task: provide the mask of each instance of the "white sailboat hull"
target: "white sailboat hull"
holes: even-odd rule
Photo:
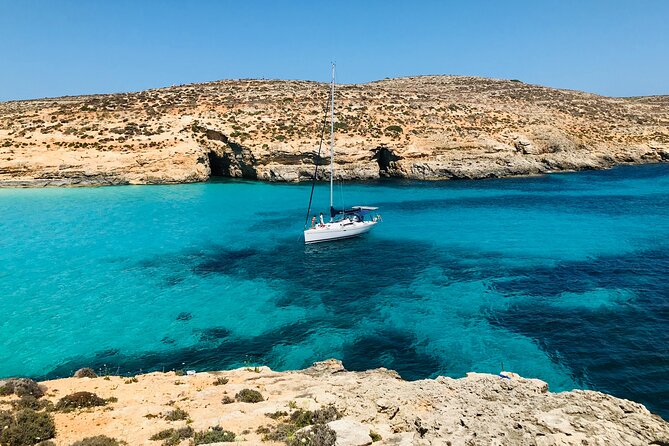
[[[334,103],[335,91],[335,65],[332,63],[332,78],[330,94],[330,206],[330,213],[331,217],[340,216],[340,220],[314,226],[304,231],[305,244],[311,244],[346,239],[359,236],[371,230],[381,218],[377,215],[370,221],[365,221],[364,216],[378,208],[369,206],[354,206],[349,209],[343,208],[337,211],[333,206],[334,161],[335,115]],[[317,177],[318,167],[317,163],[313,180],[307,215],[307,220],[310,213],[315,183]],[[318,151],[320,155],[325,129],[325,120]],[[323,220],[323,213],[319,219]],[[312,222],[316,220],[315,215]]]
[[[376,221],[360,221],[356,222],[347,220],[328,223],[324,225],[318,225],[314,228],[308,229],[304,231],[305,244],[309,244],[323,242],[346,239],[359,236],[370,231],[378,222]]]

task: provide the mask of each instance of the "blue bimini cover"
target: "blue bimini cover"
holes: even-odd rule
[[[377,210],[379,207],[363,206],[354,206],[348,209],[336,209],[333,207],[330,208],[330,214],[333,219],[337,215],[357,215],[361,217],[368,214],[373,211]]]

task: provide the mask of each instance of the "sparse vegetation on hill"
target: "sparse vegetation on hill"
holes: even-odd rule
[[[179,86],[134,93],[72,97],[0,103],[0,185],[72,185],[140,183],[165,183],[202,181],[214,174],[272,181],[310,180],[328,89],[326,84],[302,81],[236,80]],[[558,170],[601,168],[620,163],[669,161],[669,96],[633,98],[609,98],[581,92],[553,89],[520,82],[459,76],[426,76],[384,80],[360,85],[337,86],[336,116],[338,176],[349,179],[364,179],[388,176],[412,178],[477,178],[548,172]],[[387,147],[397,159],[387,165],[372,156],[380,147]]]

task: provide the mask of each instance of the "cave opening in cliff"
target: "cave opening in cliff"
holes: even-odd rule
[[[230,162],[227,156],[224,155],[222,156],[217,153],[213,150],[208,152],[208,158],[211,172],[210,175],[212,177],[230,177]]]
[[[395,176],[396,167],[395,162],[401,160],[401,156],[395,154],[392,149],[384,145],[382,145],[372,150],[373,154],[372,159],[377,161],[379,168],[379,177],[390,177]]]
[[[212,141],[216,141],[215,146],[208,153],[208,157],[211,177],[225,177],[250,179],[254,180],[258,178],[257,170],[255,166],[256,162],[255,158],[250,150],[242,145],[231,140],[223,133],[216,130],[203,128],[200,131],[204,132],[207,139]]]

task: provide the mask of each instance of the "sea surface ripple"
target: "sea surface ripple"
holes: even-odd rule
[[[335,357],[352,371],[387,366],[409,380],[444,375],[459,377],[470,371],[498,373],[503,369],[546,380],[554,391],[582,388],[595,389],[643,403],[653,411],[669,419],[669,238],[669,165],[651,165],[538,177],[479,181],[427,182],[387,181],[336,186],[337,205],[378,204],[384,221],[365,238],[304,247],[301,236],[309,186],[230,181],[170,186],[131,186],[71,189],[0,189],[0,376],[67,377],[80,366],[94,367],[102,373],[132,374],[154,370],[188,369],[207,370],[262,364],[281,370],[302,368],[315,361]],[[316,211],[327,211],[328,188],[319,184],[315,195]]]

